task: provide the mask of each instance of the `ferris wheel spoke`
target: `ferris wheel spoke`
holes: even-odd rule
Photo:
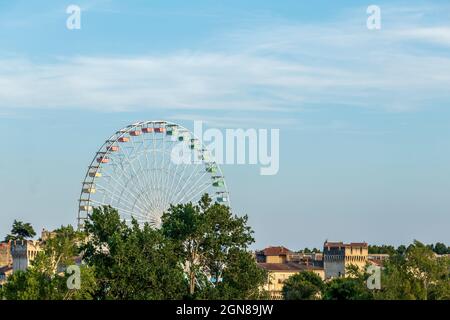
[[[138,153],[137,157],[138,161],[138,162],[142,172],[144,172],[144,169],[142,165],[141,158]],[[147,178],[147,175],[143,175],[143,180],[146,186],[150,185],[149,184],[149,182]],[[134,148],[132,149],[135,150],[136,150],[135,147],[134,139],[129,140],[131,141]]]
[[[146,162],[146,170],[150,169],[149,168],[150,162],[148,157],[148,153],[147,144],[145,141],[143,133],[141,136],[142,140],[143,148],[144,146],[144,151]],[[154,183],[154,181],[152,179],[152,175],[146,175],[147,179],[150,181],[150,185],[151,187]]]
[[[164,200],[167,208],[171,203],[173,194],[172,186],[177,176],[178,164],[176,167],[173,163],[172,159],[169,157],[168,163],[169,161],[168,169],[167,169],[169,174],[166,174],[165,187],[167,191],[164,195]],[[174,167],[175,171],[173,171],[172,167]],[[170,155],[171,157],[171,151],[170,153],[169,151]]]
[[[205,184],[209,187],[211,187],[211,182],[209,179],[209,178],[206,173],[203,173],[203,174],[199,176],[195,182],[194,182],[190,188],[185,190],[181,199],[177,200],[180,202],[183,202],[190,194],[196,191],[199,187],[201,184],[202,186]],[[206,176],[206,179],[204,179],[203,178]],[[204,181],[202,183],[202,178]],[[197,187],[192,187],[195,185]]]
[[[139,175],[137,175],[136,171],[133,165],[133,161],[131,159],[129,152],[125,152],[125,148],[121,149],[120,150],[121,154],[125,155],[124,156],[124,160],[127,162],[129,169],[130,167],[133,172],[135,177],[141,188],[145,186],[145,185],[141,179],[140,180]],[[123,166],[123,162],[121,162],[121,168],[124,173],[126,173],[126,171],[124,167]],[[131,138],[130,140],[132,140]]]
[[[112,162],[113,162],[111,166],[112,167],[112,171],[115,173],[110,175],[111,178],[117,174],[118,174],[118,178],[114,180],[117,182],[124,177],[129,180],[134,178],[134,176],[130,175],[126,170],[123,161],[120,160],[120,157],[111,157]],[[128,165],[131,166],[133,162],[128,162]],[[138,185],[138,184],[134,185],[132,186],[134,187]]]
[[[206,170],[204,173],[200,175],[194,183],[190,183],[188,180],[185,184],[190,186],[187,189],[185,188],[184,192],[180,192],[182,193],[182,198],[177,201],[181,202],[193,191],[191,190],[195,190],[195,186],[200,182],[203,177],[207,175],[207,174]],[[209,186],[211,186],[211,182],[209,181],[207,181]]]
[[[132,161],[131,161],[128,153],[123,152],[129,165],[133,172],[135,177],[136,177],[137,182],[139,182],[139,186],[138,189],[141,190],[144,188],[145,188],[145,183],[143,183],[139,177],[139,175],[137,174],[135,169],[133,165],[132,166]]]
[[[128,200],[124,200],[127,199],[121,195],[119,195],[105,187],[101,185],[97,185],[102,189],[105,190],[110,196],[110,198],[117,198],[117,200],[123,200],[123,202],[125,202],[129,205],[133,205]],[[144,210],[142,208],[138,207],[140,210]]]
[[[182,179],[183,179],[186,172],[186,168],[192,164],[185,162],[181,163],[184,165],[183,170],[181,175],[180,175],[175,188],[174,191],[174,197],[176,197],[178,193],[179,186]]]
[[[140,192],[144,189],[141,188],[147,189],[145,190],[153,189],[155,185],[155,183],[154,183],[149,180],[149,182],[145,182],[147,183],[142,187],[136,187],[135,189],[139,192]],[[148,203],[148,205],[152,205],[153,200],[150,196],[146,195],[146,199]],[[144,173],[147,172],[143,167],[144,172],[138,172],[141,173],[146,176],[148,176],[148,175]],[[131,160],[133,162],[134,160],[135,159]]]
[[[117,198],[118,201],[122,196],[121,194],[116,193],[116,192],[109,189],[100,184],[97,184],[99,192],[99,193],[103,194],[104,197],[108,197],[109,195],[109,198],[113,199]],[[123,201],[128,203],[128,205],[132,204],[127,200]]]
[[[142,196],[143,200],[147,202],[148,205],[146,206],[151,207],[152,205],[152,197],[147,194],[149,193],[145,191],[149,189],[150,188],[151,190],[152,182],[148,179],[148,175],[144,173],[146,172],[146,170],[142,164],[140,160],[140,158],[138,158],[139,160],[139,165],[141,169],[141,171],[138,170],[138,172],[142,172],[143,179],[145,180],[144,183],[145,183],[144,190],[141,191],[140,196]]]
[[[177,199],[177,202],[179,202],[179,198],[183,196],[184,192],[191,187],[190,182],[191,184],[191,178],[196,175],[199,170],[199,168],[196,164],[195,167],[192,171],[188,178],[186,179],[181,187],[181,189],[176,193],[179,195]],[[191,166],[194,166],[192,163]]]
[[[117,187],[123,188],[121,189],[128,192],[126,193],[135,199],[136,199],[136,197],[134,193],[130,191],[130,189],[125,185],[124,185],[113,176],[115,175],[111,175],[107,177],[104,178],[106,179],[110,179],[114,181],[114,190],[119,191],[121,190],[117,189]],[[128,181],[131,181],[133,178],[134,177],[129,177]],[[128,184],[128,182],[125,183]]]
[[[132,193],[130,191],[128,187],[127,186],[131,180],[131,183],[133,180],[131,179],[125,183],[127,184],[125,185],[119,185],[123,188],[121,190],[117,188],[114,188],[115,191],[116,189],[119,194],[118,201],[119,205],[124,199],[130,206],[132,202],[128,201],[128,197],[125,195],[125,191],[127,191],[126,194],[129,195],[127,194],[133,195],[133,198],[136,199],[136,196]],[[145,212],[144,208],[146,207],[146,204],[144,203],[141,204],[139,201],[139,206],[141,211]],[[132,207],[134,206],[136,202],[132,205]]]
[[[177,184],[174,190],[175,192],[176,198],[178,198],[181,193],[182,189],[183,189],[183,185],[181,185],[182,180],[184,185],[186,184],[185,174],[188,167],[192,168],[192,164],[190,163],[185,163],[184,165],[183,172],[179,179]],[[192,176],[192,171],[191,174]]]
[[[186,202],[190,202],[192,201],[203,194],[203,192],[207,190],[210,186],[210,184],[209,183],[205,183],[203,188],[199,191],[197,191],[197,193],[189,197],[186,197]],[[184,199],[180,200],[180,201],[184,201],[182,200]]]
[[[141,215],[138,214],[128,209],[120,208],[121,209],[114,208],[118,211],[131,216],[133,217],[134,215],[141,216]],[[111,204],[94,200],[92,200],[92,202],[101,206],[110,206]],[[144,217],[142,216],[144,218],[146,217]]]
[[[177,141],[172,135],[168,142],[168,146],[166,154],[168,155],[167,161],[166,162],[168,163],[167,168],[167,174],[165,175],[164,184],[164,188],[167,190],[165,191],[163,199],[165,207],[167,208],[170,206],[171,202],[172,193],[171,186],[176,178],[177,170],[176,170],[178,166],[174,166],[172,159],[172,152],[174,145]],[[175,172],[173,168],[173,167],[175,167]],[[174,140],[171,139],[173,138]]]

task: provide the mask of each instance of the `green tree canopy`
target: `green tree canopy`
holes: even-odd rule
[[[398,254],[392,257],[386,262],[382,275],[382,290],[377,294],[377,298],[382,299],[418,300],[439,299],[450,299],[450,259],[447,257],[437,258],[434,254],[430,247],[423,244],[418,241],[414,241],[407,249],[404,254]]]
[[[326,286],[324,291],[323,300],[370,300],[373,298],[372,293],[368,290],[364,281],[360,278],[344,277],[332,279]]]
[[[147,223],[141,228],[135,219],[129,227],[124,221],[121,221],[118,211],[108,206],[95,208],[85,224],[85,230],[88,235],[88,240],[83,247],[84,253],[84,259],[86,263],[94,268],[98,286],[95,295],[98,299],[141,300],[162,299],[181,299],[187,295],[187,286],[183,273],[183,269],[177,256],[174,243],[163,236],[160,230],[155,230]]]
[[[382,246],[374,245],[369,245],[368,249],[368,253],[371,254],[387,254],[392,255],[396,253],[396,249],[391,245],[380,245]]]
[[[218,287],[219,282],[234,279],[229,275],[225,277],[227,266],[233,268],[237,263],[248,267],[248,270],[241,270],[241,273],[249,272],[256,273],[256,262],[249,264],[244,252],[254,240],[252,236],[253,231],[247,224],[248,216],[238,217],[231,214],[229,207],[216,203],[212,204],[210,197],[205,193],[197,204],[190,203],[173,206],[162,216],[162,233],[168,238],[177,243],[177,253],[183,260],[189,283],[189,294],[194,297],[197,288],[208,290],[208,283],[213,282],[215,287]],[[253,278],[253,283],[249,285],[250,291],[262,284],[264,279],[260,276]],[[243,291],[241,295],[251,294]],[[230,281],[228,287],[232,286]],[[226,286],[222,283],[221,287]]]
[[[356,265],[349,265],[346,269],[346,277],[335,278],[328,282],[325,287],[323,297],[324,300],[371,300],[375,298],[372,291],[368,289],[366,282],[369,276],[365,271],[361,271]]]
[[[324,285],[322,279],[316,274],[312,272],[306,271],[308,272],[301,272],[290,277],[285,281],[282,292],[285,300],[315,300],[320,298]]]
[[[16,240],[24,240],[29,238],[33,238],[36,234],[31,224],[29,223],[25,223],[21,221],[14,220],[10,234],[6,236],[5,241]]]

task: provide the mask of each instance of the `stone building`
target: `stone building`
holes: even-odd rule
[[[11,246],[10,242],[4,242],[0,243],[0,267],[8,266],[12,264],[11,247]]]
[[[28,268],[38,253],[41,249],[38,241],[28,240],[16,240],[11,242],[11,254],[13,261],[13,271],[24,270]]]
[[[323,264],[325,272],[325,278],[327,279],[337,277],[345,276],[347,268],[351,265],[356,265],[361,271],[365,268],[368,262],[368,244],[364,242],[362,243],[350,243],[346,244],[342,242],[330,242],[326,241],[324,244],[323,257]]]

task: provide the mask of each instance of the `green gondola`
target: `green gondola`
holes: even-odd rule
[[[211,164],[206,167],[206,171],[210,173],[216,173],[217,171],[217,165],[215,164]]]
[[[223,178],[217,178],[217,180],[216,178],[214,182],[213,180],[213,186],[216,187],[222,187],[224,186],[224,182]]]

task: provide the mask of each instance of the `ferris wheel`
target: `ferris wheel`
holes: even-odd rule
[[[106,140],[97,152],[88,168],[82,187],[79,200],[78,221],[78,228],[82,228],[90,212],[97,206],[108,205],[118,210],[121,218],[128,222],[134,218],[141,224],[147,223],[156,228],[160,227],[162,214],[173,204],[196,202],[203,194],[208,193],[213,200],[229,206],[229,195],[225,179],[219,166],[212,158],[211,154],[189,130],[177,124],[165,121],[145,121],[132,124],[116,132]]]

